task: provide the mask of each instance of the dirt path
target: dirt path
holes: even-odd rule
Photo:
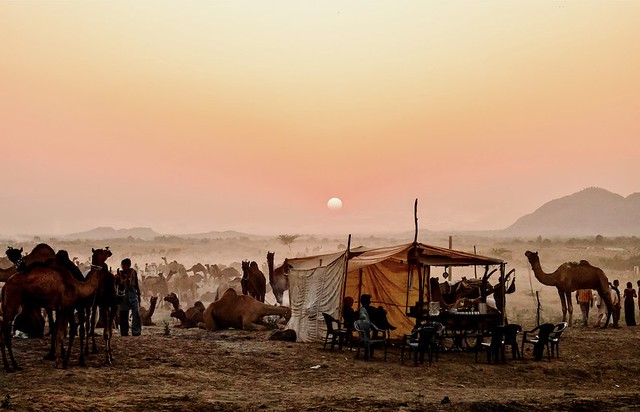
[[[640,329],[599,330],[576,328],[569,330],[561,347],[561,359],[534,363],[529,352],[525,361],[509,361],[504,365],[475,364],[471,353],[442,354],[434,366],[400,366],[398,348],[392,348],[387,363],[378,356],[372,361],[355,360],[353,352],[324,352],[319,344],[296,344],[267,341],[268,334],[233,331],[210,333],[200,330],[172,329],[170,336],[164,336],[162,327],[146,328],[140,338],[115,336],[114,343],[117,366],[101,367],[101,355],[92,355],[87,369],[72,365],[68,370],[55,370],[50,362],[40,360],[47,348],[41,341],[15,339],[15,351],[24,370],[13,374],[0,373],[0,399],[5,401],[4,406],[18,410],[108,410],[114,408],[129,410],[335,410],[371,409],[386,410],[435,410],[458,411],[611,409],[636,410],[640,408],[640,385],[637,380],[640,370]],[[446,396],[451,403],[441,404]]]

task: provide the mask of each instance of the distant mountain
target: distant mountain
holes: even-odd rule
[[[98,227],[88,231],[66,235],[63,237],[66,239],[92,240],[115,239],[126,238],[131,237],[136,239],[151,240],[161,235],[150,228],[142,227],[123,229],[115,229],[111,227]]]
[[[601,188],[587,188],[577,193],[547,202],[531,214],[523,216],[505,230],[505,234],[520,236],[594,236],[599,234],[604,236],[627,235],[640,235],[640,193],[634,193],[626,198]]]
[[[202,233],[190,234],[172,235],[180,238],[191,239],[221,239],[244,238],[248,238],[252,239],[261,238],[268,238],[274,236],[264,236],[245,233],[236,231],[229,230],[227,231],[211,231]]]

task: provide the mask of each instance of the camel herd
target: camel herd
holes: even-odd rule
[[[0,316],[0,343],[4,370],[9,371],[19,369],[12,348],[13,327],[20,323],[34,326],[36,336],[43,337],[44,321],[40,312],[44,309],[47,314],[51,336],[50,350],[45,359],[55,360],[55,366],[65,368],[68,364],[76,335],[80,343],[79,365],[83,365],[89,353],[89,337],[93,337],[92,352],[97,353],[94,331],[97,323],[102,326],[105,345],[105,365],[114,363],[111,339],[117,311],[115,278],[106,261],[112,254],[108,247],[101,249],[92,249],[91,264],[82,272],[76,259],[71,259],[65,250],[56,252],[47,244],[40,244],[24,257],[22,249],[8,248],[7,256],[14,266],[0,270],[0,282],[4,282],[1,295]],[[282,297],[288,286],[287,274],[289,266],[286,262],[275,270],[273,266],[273,253],[269,253],[269,284],[280,306],[265,305],[266,279],[256,262],[242,262],[243,275],[231,267],[222,269],[217,265],[196,264],[189,269],[175,261],[169,262],[163,257],[164,264],[157,266],[156,274],[151,274],[151,265],[146,265],[140,283],[141,291],[149,300],[149,309],[140,307],[142,325],[153,326],[152,317],[160,298],[174,307],[171,316],[179,319],[181,327],[199,327],[211,330],[227,328],[252,329],[267,328],[263,316],[276,315],[289,320],[290,309],[282,306]],[[206,308],[200,299],[186,311],[181,308],[179,295],[194,300],[199,297],[204,300],[213,302]],[[199,293],[212,284],[216,286],[215,292]],[[67,349],[64,339],[68,333]]]

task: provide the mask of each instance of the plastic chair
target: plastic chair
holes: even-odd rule
[[[559,358],[559,343],[561,336],[564,331],[568,326],[568,322],[562,322],[557,324],[549,335],[549,339],[551,351],[551,356],[554,357]]]
[[[496,327],[492,328],[488,336],[490,337],[490,342],[484,342],[482,337],[478,338],[475,350],[475,361],[478,362],[478,353],[483,350],[487,351],[487,363],[497,362],[500,358],[504,364],[505,360],[505,328],[501,325]]]
[[[331,341],[331,345],[330,349],[332,352],[337,342],[339,349],[342,350],[342,347],[345,340],[352,333],[345,329],[340,329],[340,322],[327,313],[322,313],[325,321],[327,331],[324,342],[323,349],[326,349],[327,342]]]
[[[388,341],[385,333],[383,338],[375,339],[372,338],[372,333],[379,330],[376,326],[370,322],[365,320],[359,320],[354,322],[354,328],[358,333],[360,338],[357,351],[356,358],[359,358],[360,349],[361,347],[365,349],[365,360],[369,360],[369,357],[373,357],[373,347],[380,346],[384,347],[384,359],[387,360]]]
[[[521,325],[515,324],[510,324],[505,326],[505,346],[510,346],[512,353],[512,359],[521,358],[520,350],[519,349],[518,334],[521,333],[522,329]]]
[[[533,353],[535,361],[541,361],[543,354],[546,346],[549,362],[551,359],[550,342],[549,338],[556,325],[550,323],[546,323],[540,325],[532,330],[523,332],[522,351],[521,349],[522,357],[524,357],[524,350],[525,344],[532,344],[534,347]]]
[[[401,364],[404,364],[404,356],[406,348],[414,357],[414,365],[418,365],[418,360],[422,363],[424,363],[424,356],[427,352],[429,364],[431,367],[434,353],[437,361],[438,357],[437,333],[435,327],[420,327],[415,329],[410,335],[404,335],[401,351]]]

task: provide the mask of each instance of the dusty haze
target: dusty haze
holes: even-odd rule
[[[254,233],[384,231],[410,230],[412,199],[420,197],[422,222],[431,229],[502,229],[548,200],[591,186],[601,186],[625,196],[637,190],[640,95],[639,2],[482,2],[375,4],[369,2],[255,3],[214,2],[0,3],[0,133],[3,151],[0,232],[61,234],[102,226],[149,226],[164,234],[233,229]],[[335,195],[345,202],[341,212],[329,212],[325,202]]]

